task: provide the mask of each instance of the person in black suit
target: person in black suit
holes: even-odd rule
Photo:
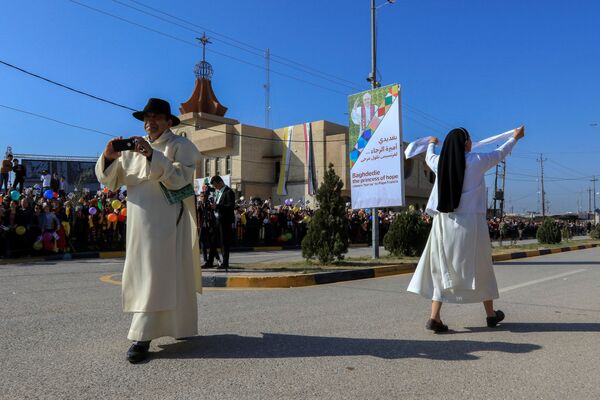
[[[235,194],[232,189],[226,185],[220,176],[212,176],[210,183],[216,190],[215,201],[211,205],[214,211],[217,223],[217,229],[222,249],[222,263],[218,268],[228,269],[229,265],[229,257],[232,232],[232,225],[234,221]],[[212,265],[217,252],[216,245],[211,245],[208,263],[209,268]],[[218,241],[212,241],[213,244]]]

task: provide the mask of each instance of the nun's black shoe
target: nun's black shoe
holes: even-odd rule
[[[500,310],[495,310],[496,316],[492,317],[488,317],[486,318],[487,326],[491,328],[494,327],[505,318],[505,314]]]
[[[440,333],[447,332],[448,330],[448,326],[443,324],[442,322],[439,322],[433,319],[429,319],[426,324],[426,329],[434,331],[434,333]]]
[[[133,343],[127,352],[127,360],[131,363],[139,363],[147,359],[149,355],[149,349],[150,341],[139,341]]]

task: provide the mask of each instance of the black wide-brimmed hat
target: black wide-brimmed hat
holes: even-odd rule
[[[144,113],[149,112],[156,114],[161,114],[166,115],[170,118],[172,122],[172,126],[177,126],[180,122],[179,118],[171,114],[171,109],[170,104],[166,101],[162,99],[154,98],[149,98],[148,102],[142,111],[137,111],[132,113],[133,117],[139,120],[144,121]]]

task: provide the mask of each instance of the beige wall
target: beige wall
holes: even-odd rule
[[[288,196],[277,196],[278,176],[275,176],[276,163],[280,162],[284,146],[283,137],[288,128],[284,127],[273,130],[239,123],[235,120],[197,114],[185,114],[181,119],[191,126],[182,125],[173,130],[178,134],[182,134],[189,138],[201,152],[203,159],[197,164],[197,177],[215,175],[216,160],[219,159],[221,175],[226,175],[226,157],[229,156],[231,161],[231,186],[248,199],[252,196],[264,199],[272,198],[275,204],[280,204],[286,198],[315,200],[308,194],[305,147],[303,132],[303,124],[294,125],[294,134],[291,148],[290,169],[287,186]],[[323,181],[325,172],[329,163],[333,163],[335,171],[344,183],[343,196],[350,196],[348,145],[348,127],[322,120],[311,123],[316,180],[317,186]],[[426,203],[432,187],[428,177],[430,172],[424,161],[424,156],[419,156],[405,163],[405,189],[407,205],[418,205],[421,209]],[[204,167],[204,159],[209,159],[210,170],[206,171]],[[203,118],[210,118],[206,122]]]

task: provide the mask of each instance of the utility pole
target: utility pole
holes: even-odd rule
[[[271,108],[270,103],[270,50],[268,47],[265,52],[266,70],[266,80],[263,86],[265,90],[265,127],[269,129],[270,123],[270,112]]]
[[[588,219],[590,219],[592,210],[592,201],[591,197],[592,189],[590,188],[588,188]]]
[[[494,194],[494,216],[497,216],[497,212],[498,210],[497,206],[497,202],[499,202],[500,208],[500,213],[499,217],[503,219],[504,209],[505,180],[506,172],[506,164],[505,159],[496,165],[495,183]],[[499,187],[498,180],[500,179],[500,183],[501,187]]]
[[[376,73],[376,23],[376,11],[375,0],[371,0],[371,53],[372,69],[369,78],[373,89],[379,87],[379,82],[377,82]],[[377,209],[373,207],[372,212],[372,259],[379,259],[379,221]]]
[[[593,185],[592,193],[593,201],[593,216],[595,222],[596,216],[596,190],[595,188],[597,179],[596,176],[593,176],[593,180],[592,178],[591,181]]]
[[[541,171],[541,199],[542,213],[542,217],[545,218],[546,214],[545,189],[544,191],[544,175],[543,162],[547,160],[543,158],[543,154],[541,152],[540,154],[540,159],[536,161],[540,161]]]

